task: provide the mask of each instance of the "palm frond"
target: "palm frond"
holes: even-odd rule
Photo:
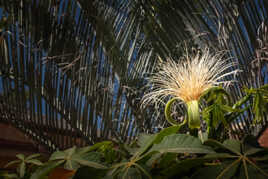
[[[4,16],[11,17],[11,23],[3,30],[1,38],[1,54],[4,58],[0,61],[1,71],[1,101],[5,107],[13,106],[14,123],[22,123],[17,128],[26,128],[44,141],[51,148],[65,148],[75,145],[83,145],[110,138],[121,136],[123,141],[135,136],[136,129],[139,124],[134,117],[140,113],[138,104],[130,106],[128,102],[137,97],[127,90],[134,83],[141,78],[141,71],[145,72],[143,66],[151,57],[151,50],[142,50],[145,43],[142,37],[138,16],[129,9],[132,3],[128,2],[115,6],[104,1],[97,1],[86,3],[82,1],[43,1],[24,1],[7,3],[3,1]],[[3,110],[4,116],[10,110]],[[3,118],[1,119],[8,121],[10,119]]]

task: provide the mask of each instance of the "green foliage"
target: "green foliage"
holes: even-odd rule
[[[214,138],[217,134],[215,133],[222,133],[216,130],[219,128],[220,126],[221,123],[223,127],[228,128],[231,121],[237,118],[237,115],[234,114],[240,114],[244,111],[241,109],[235,108],[231,106],[230,105],[230,96],[223,88],[219,87],[215,87],[206,91],[202,97],[203,98],[204,98],[207,105],[203,110],[202,113],[203,120],[206,122],[207,126],[207,133],[209,138]]]
[[[21,154],[16,155],[18,159],[7,164],[7,166],[17,164],[17,172],[12,174],[4,172],[0,175],[5,178],[17,178],[44,179],[54,175],[50,175],[55,169],[63,167],[67,172],[74,171],[72,174],[74,179],[93,178],[163,178],[172,178],[176,177],[193,178],[222,178],[226,179],[231,178],[264,178],[268,177],[268,150],[260,147],[255,137],[248,136],[241,140],[228,139],[224,140],[216,134],[224,128],[229,128],[230,122],[232,122],[249,108],[253,109],[256,122],[260,121],[265,117],[267,108],[263,107],[267,102],[267,85],[257,89],[245,89],[246,95],[233,104],[230,102],[228,93],[219,87],[208,90],[202,97],[202,102],[207,106],[202,108],[201,119],[205,121],[207,125],[207,130],[204,134],[199,131],[199,137],[192,136],[188,134],[179,133],[183,124],[176,125],[166,128],[155,134],[140,134],[138,138],[129,145],[113,141],[105,141],[97,143],[91,146],[81,148],[73,147],[69,149],[52,153],[48,161],[43,163],[37,159],[40,155],[36,154],[26,157]]]
[[[248,111],[252,111],[254,117],[253,121],[253,125],[247,127],[252,127],[254,124],[259,123],[265,119],[267,114],[268,96],[268,89],[267,85],[265,85],[255,89],[251,88],[250,89],[244,88],[245,95],[236,101],[232,104],[230,99],[230,95],[221,87],[216,87],[206,91],[202,97],[203,101],[206,104],[202,110],[202,119],[206,122],[207,132],[208,138],[212,138],[220,140],[219,135],[223,134],[225,129],[229,129],[231,128],[230,124],[238,119],[241,120],[241,116],[242,116]],[[252,116],[246,116],[249,118]]]
[[[206,141],[205,144],[214,147],[217,153],[213,154],[208,154],[203,158],[210,158],[210,159],[214,158],[219,160],[216,164],[209,167],[205,167],[205,170],[200,169],[195,176],[197,178],[201,178],[206,177],[208,172],[212,174],[207,178],[253,178],[249,176],[256,176],[259,178],[263,178],[268,177],[267,169],[264,169],[268,167],[267,162],[257,162],[263,159],[263,156],[268,152],[261,148],[257,148],[249,145],[246,141],[241,142],[236,140],[229,139],[220,144],[218,141],[210,139],[210,140]]]
[[[214,153],[214,151],[210,148],[206,146],[202,145],[201,140],[198,138],[184,134],[174,134],[166,137],[164,139],[161,143],[157,144],[156,144],[149,150],[152,151],[156,151],[162,153]]]
[[[17,172],[19,177],[22,178],[25,176],[26,170],[26,165],[30,165],[31,166],[35,165],[37,166],[41,166],[44,164],[39,160],[36,158],[40,157],[40,154],[34,154],[27,157],[26,158],[23,154],[19,154],[15,156],[19,159],[9,162],[8,165],[7,163],[5,167],[8,167],[15,164],[19,167],[17,167]],[[6,176],[9,177],[16,177],[14,176]]]
[[[94,152],[95,153],[88,153],[89,150],[90,152],[90,148],[86,147],[81,149],[77,149],[76,147],[73,147],[64,151],[57,151],[52,154],[49,160],[52,161],[61,161],[66,169],[76,169],[80,167],[81,165],[85,166],[94,167],[92,168],[106,169],[106,167],[96,162],[99,162],[98,153]]]
[[[125,149],[115,150],[115,154],[120,158],[119,162],[106,157],[108,151],[99,149],[103,147],[106,148],[108,143],[106,142],[98,143],[92,146],[81,148],[74,147],[63,151],[57,151],[52,154],[49,160],[29,173],[23,178],[35,179],[44,179],[48,177],[52,170],[59,167],[63,167],[67,169],[75,169],[75,174],[71,177],[74,179],[82,179],[91,178],[95,179],[106,178],[175,178],[181,177],[190,178],[203,178],[205,177],[209,179],[220,178],[228,179],[229,178],[252,178],[255,176],[258,178],[264,178],[268,177],[268,152],[266,149],[254,146],[254,138],[247,138],[242,141],[232,139],[228,139],[221,143],[216,140],[210,139],[202,143],[199,138],[184,134],[176,134],[175,125],[154,135],[141,135],[137,140],[137,146],[128,146],[128,149],[132,148],[127,157],[119,150],[127,150]],[[22,178],[19,170],[17,174],[0,173],[2,177],[9,178]],[[32,157],[23,157],[19,154],[21,160]],[[112,150],[111,145],[107,150]],[[22,166],[18,165],[18,169]]]
[[[64,161],[59,161],[55,162],[48,162],[43,166],[39,168],[35,171],[33,173],[30,178],[31,179],[45,179],[50,172],[54,169],[62,164],[63,164]]]
[[[265,85],[257,89],[247,89],[245,90],[247,94],[248,95],[253,98],[253,101],[251,105],[252,107],[252,111],[253,111],[255,116],[254,119],[254,123],[260,123],[264,118],[267,114],[268,96],[268,85]]]

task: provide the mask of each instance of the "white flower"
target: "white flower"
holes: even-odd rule
[[[234,70],[235,62],[228,63],[228,60],[223,58],[224,54],[221,52],[214,55],[210,55],[209,49],[205,49],[202,54],[190,55],[187,53],[178,63],[170,59],[163,63],[159,65],[159,71],[151,76],[149,79],[150,91],[144,95],[142,101],[142,105],[145,106],[150,103],[157,103],[155,104],[163,103],[165,99],[169,97],[178,98],[186,104],[194,104],[199,104],[194,101],[199,101],[202,94],[207,90],[213,87],[221,85],[225,87],[235,80],[226,80],[226,76],[234,76],[239,70]],[[195,107],[195,110],[200,110],[197,108]],[[188,111],[192,109],[188,109]]]

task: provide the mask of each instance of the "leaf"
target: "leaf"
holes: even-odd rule
[[[25,162],[22,162],[19,166],[19,174],[22,179],[25,174],[26,166]]]
[[[237,169],[240,165],[241,161],[241,158],[238,159],[229,164],[225,164],[230,162],[226,162],[228,161],[222,163],[221,165],[225,167],[224,168],[217,177],[217,179],[222,178],[231,178],[235,173]]]
[[[214,152],[210,147],[202,145],[202,143],[199,139],[189,135],[183,134],[175,134],[167,136],[163,139],[163,141],[158,144],[155,144],[150,150],[150,152],[156,151],[162,153],[170,152],[173,153],[214,153]]]
[[[227,92],[226,90],[221,87],[217,86],[210,88],[203,92],[201,97],[200,98],[200,99],[204,98],[208,98],[207,100],[209,103],[212,99],[214,102],[215,95],[216,97],[221,96],[225,96],[227,98],[227,102],[231,101],[230,100],[230,96]]]
[[[81,157],[82,159],[98,163],[100,163],[102,158],[103,154],[99,152],[88,152],[90,153],[86,153],[81,156],[76,156],[79,158]]]
[[[26,163],[30,163],[40,166],[44,164],[40,161],[36,159],[31,159],[26,161],[28,162]]]
[[[232,108],[234,109],[238,109],[236,108],[240,107],[248,101],[251,95],[247,94],[247,95],[238,100],[233,106]]]
[[[134,155],[134,157],[140,156],[142,154],[147,151],[152,144],[155,139],[157,134],[151,134],[153,135],[145,134],[141,134],[139,137],[138,142],[139,146],[140,146]]]
[[[224,141],[223,144],[225,147],[238,154],[241,154],[241,142],[237,140],[232,139],[228,139]]]
[[[135,156],[141,155],[142,154],[148,150],[153,144],[157,144],[161,142],[163,139],[163,138],[167,136],[175,133],[179,130],[181,126],[173,126],[166,128],[159,132],[159,133],[151,135],[145,134],[141,134],[139,139],[138,141],[138,145],[139,143],[140,147],[136,153]]]
[[[245,108],[239,110],[238,108],[236,113],[228,113],[225,117],[227,122],[230,123],[236,119],[239,117],[237,116],[239,116],[246,111],[249,110],[249,109],[250,107],[248,106],[244,107]]]
[[[230,162],[224,162],[224,163],[217,165],[206,167],[202,167],[198,168],[196,172],[190,177],[193,179],[205,179],[203,178],[210,179],[216,179],[223,170],[229,165],[230,165]],[[239,165],[237,164],[236,163],[235,167],[231,168],[231,170],[223,175],[224,177],[220,178],[223,179],[229,179],[234,175],[236,170]]]
[[[255,157],[254,156],[254,160],[257,161],[264,161],[268,160],[268,155],[261,155],[263,156]]]
[[[76,151],[77,154],[82,155],[90,151],[91,151],[92,146],[91,148],[91,146],[87,146],[87,147],[78,148]]]
[[[53,160],[64,159],[66,157],[66,153],[62,151],[57,151],[55,152],[50,156],[49,160]]]
[[[212,139],[209,139],[203,143],[206,145],[211,146],[218,147],[222,149],[225,149],[234,153],[238,155],[241,155],[240,150],[240,146],[239,141],[234,142],[234,140],[228,139],[232,141],[226,142],[225,141],[225,145],[217,141]]]
[[[78,169],[80,166],[81,165],[72,159],[67,159],[69,160],[65,160],[64,168],[71,170]]]
[[[103,179],[106,173],[106,170],[97,169],[95,168],[89,167],[83,166],[85,167],[81,167],[78,169],[73,177],[73,179],[90,179],[88,178],[93,179]],[[95,175],[92,175],[93,174]]]
[[[78,162],[73,161],[73,156],[74,156],[76,151],[76,147],[75,146],[71,148],[63,151],[57,151],[52,154],[49,160],[61,160],[66,163],[65,164],[64,166],[66,169],[70,169],[70,170],[78,168],[80,166],[76,163]],[[80,153],[76,154],[79,155],[79,154]]]
[[[40,156],[40,154],[35,154],[31,155],[25,158],[27,159],[24,160],[29,160]]]
[[[224,114],[221,108],[221,105],[220,104],[216,104],[215,103],[214,108],[212,112],[213,116],[212,121],[213,127],[216,128],[216,127],[220,121],[222,121],[225,127],[226,125],[227,127],[227,123],[224,117]]]
[[[262,148],[256,148],[253,147],[249,148],[246,152],[245,150],[245,155],[253,155],[259,152],[261,152],[265,150]]]
[[[207,122],[207,125],[209,125],[210,113],[214,108],[214,104],[211,105],[203,109],[202,114],[203,119]]]
[[[174,134],[180,129],[180,126],[173,126],[166,128],[160,131],[156,136],[152,143],[155,144],[156,144],[160,143],[163,139],[165,137],[169,135]]]
[[[26,157],[22,154],[18,154],[15,156],[21,160],[24,160],[25,158]]]
[[[65,150],[64,149],[64,153],[65,153],[67,158],[71,158],[72,155],[75,154],[76,150],[76,146],[73,147],[69,149]]]
[[[123,178],[132,179],[142,179],[142,176],[140,172],[137,168],[132,167],[125,171],[124,175],[123,173]]]
[[[19,160],[15,160],[13,161],[12,161],[5,165],[5,169],[6,168],[14,164],[22,162]]]
[[[238,157],[227,153],[211,153],[213,154],[208,154],[203,157],[206,159],[223,159],[232,158],[236,158]]]
[[[76,172],[75,170],[69,170],[62,168],[56,168],[52,170],[49,174],[48,179],[68,179],[73,176]]]
[[[51,161],[47,163],[46,164],[39,168],[31,175],[30,179],[45,179],[44,177],[48,175],[53,169],[59,166],[64,163],[64,161],[60,161],[54,162],[55,161]]]
[[[89,151],[92,151],[97,149],[103,146],[108,146],[112,144],[112,142],[110,141],[105,141],[97,143],[90,147]]]
[[[73,162],[74,161],[84,166],[92,167],[98,169],[107,169],[107,167],[101,164],[94,162],[82,159],[83,158],[73,158]]]
[[[0,172],[0,177],[5,177],[2,179],[13,179],[13,178],[17,179],[20,177],[16,174],[10,174],[6,172]]]
[[[174,161],[174,163],[167,166],[160,172],[165,176],[169,178],[172,177],[176,176],[176,177],[185,175],[188,171],[195,167],[201,166],[203,164],[210,159],[198,158],[190,158],[192,159],[187,159],[180,161],[176,163]]]
[[[249,179],[267,179],[267,176],[263,175],[262,172],[259,171],[251,165],[247,165],[248,167],[248,171]],[[240,170],[241,170],[240,174],[241,172],[241,175],[245,173],[243,171],[242,173],[243,169],[242,167],[243,167],[242,165]],[[242,178],[244,176],[240,177]]]
[[[154,153],[146,163],[146,165],[152,167],[150,168],[154,168],[154,164],[157,162],[158,162],[162,155],[161,153],[155,153],[155,155]]]
[[[166,166],[170,166],[174,163],[177,163],[178,154],[174,153],[166,153],[164,154],[158,153],[155,154],[159,154],[163,156],[158,160],[158,164],[159,163],[157,167],[164,168],[168,167]]]
[[[98,163],[100,161],[100,157],[99,153],[95,152],[92,152],[88,153],[86,153],[92,149],[92,148],[85,147],[81,149],[76,149],[76,147],[74,147],[61,152],[63,151],[60,151],[54,152],[50,158],[50,160],[57,160],[61,159],[64,163],[65,161],[65,168],[72,170],[73,169],[78,169],[80,166],[81,165],[87,166],[95,168],[106,169],[107,167]],[[102,143],[101,145],[97,145],[94,147],[98,146],[97,148],[109,143]]]
[[[150,145],[155,139],[157,134],[140,134],[138,138],[138,141],[137,142],[140,148],[146,148],[146,146]]]

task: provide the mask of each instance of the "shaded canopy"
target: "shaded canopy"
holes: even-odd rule
[[[267,82],[266,60],[267,34],[266,24],[268,3],[262,0],[217,0],[213,1],[203,0],[161,0],[157,1],[107,0],[84,1],[80,0],[48,0],[44,1],[30,0],[1,0],[0,73],[0,121],[10,123],[52,150],[65,148],[75,145],[81,145],[91,144],[104,139],[114,139],[122,141],[130,140],[140,132],[152,133],[167,125],[163,117],[163,109],[154,109],[154,106],[149,106],[145,110],[140,108],[140,100],[145,90],[146,78],[154,69],[155,65],[159,60],[168,58],[179,59],[185,43],[197,49],[201,49],[205,46],[209,46],[213,51],[226,50],[232,61],[239,63],[239,68],[244,71],[238,76],[238,82],[230,89],[233,100],[243,95],[242,86],[257,87]],[[252,126],[252,115],[250,110],[232,124],[233,130],[246,134],[252,134],[266,125],[266,120],[257,128]]]

